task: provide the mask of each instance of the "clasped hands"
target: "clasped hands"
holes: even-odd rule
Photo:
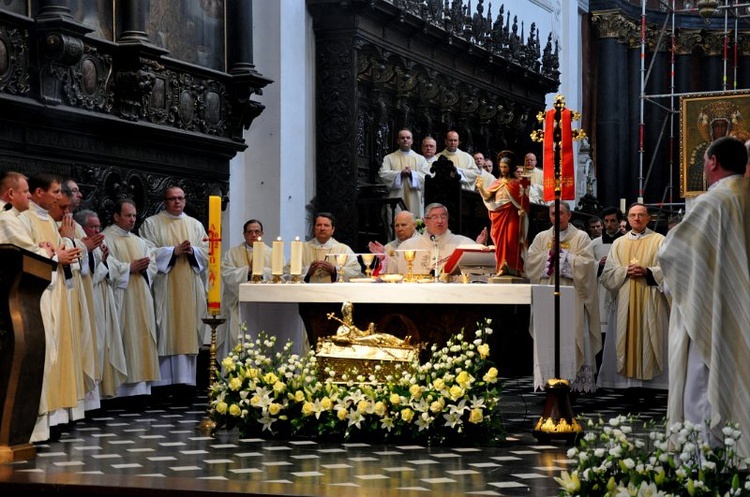
[[[644,277],[648,274],[648,270],[646,267],[633,263],[632,263],[627,266],[627,276],[630,278],[637,278]]]
[[[193,248],[188,240],[186,240],[177,245],[174,248],[174,255],[179,256],[184,254],[193,255]]]
[[[329,262],[324,260],[316,260],[311,263],[308,269],[307,275],[309,276],[313,274],[318,270],[324,271],[329,274],[335,274],[335,266]]]

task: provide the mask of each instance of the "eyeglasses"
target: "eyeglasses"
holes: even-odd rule
[[[174,196],[172,197],[165,197],[165,201],[173,202],[180,201],[184,201],[186,197],[182,196]]]
[[[249,230],[244,232],[246,234],[261,234],[263,233],[262,230]]]
[[[432,220],[446,220],[448,219],[448,215],[432,215],[430,216],[426,216],[425,219]]]

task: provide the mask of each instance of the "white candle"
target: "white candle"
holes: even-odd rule
[[[284,245],[280,236],[272,243],[272,275],[283,275],[283,261]]]
[[[300,275],[302,272],[302,243],[297,236],[294,241],[291,242],[291,253],[290,274],[295,275]]]
[[[621,198],[620,201],[620,211],[624,214],[626,214],[626,200],[625,198]]]
[[[638,197],[637,200],[638,203],[643,203],[643,197]]]
[[[252,272],[254,276],[263,276],[263,272],[265,256],[265,246],[262,241],[260,237],[253,243],[253,253],[252,268]]]

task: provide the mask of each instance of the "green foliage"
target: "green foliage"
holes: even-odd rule
[[[346,372],[346,384],[334,383],[330,370],[320,371],[314,352],[301,357],[290,353],[292,343],[287,343],[281,352],[273,352],[276,339],[263,333],[255,340],[248,338],[223,360],[211,388],[211,416],[220,428],[238,428],[242,436],[261,435],[284,438],[297,437],[324,437],[330,440],[370,440],[382,443],[405,440],[436,444],[468,443],[491,445],[504,439],[502,419],[499,414],[500,386],[497,369],[491,364],[486,337],[493,332],[489,320],[479,326],[474,338],[468,341],[462,332],[455,335],[442,347],[432,346],[429,360],[421,365],[417,359],[400,367],[396,374],[386,376],[386,382],[375,382],[375,376],[354,370]]]

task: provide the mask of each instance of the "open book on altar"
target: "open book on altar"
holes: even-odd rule
[[[488,267],[493,273],[496,267],[495,254],[495,246],[486,246],[479,244],[467,244],[465,245],[459,245],[448,258],[443,269],[444,273],[449,274],[459,274],[461,266],[468,267]]]

